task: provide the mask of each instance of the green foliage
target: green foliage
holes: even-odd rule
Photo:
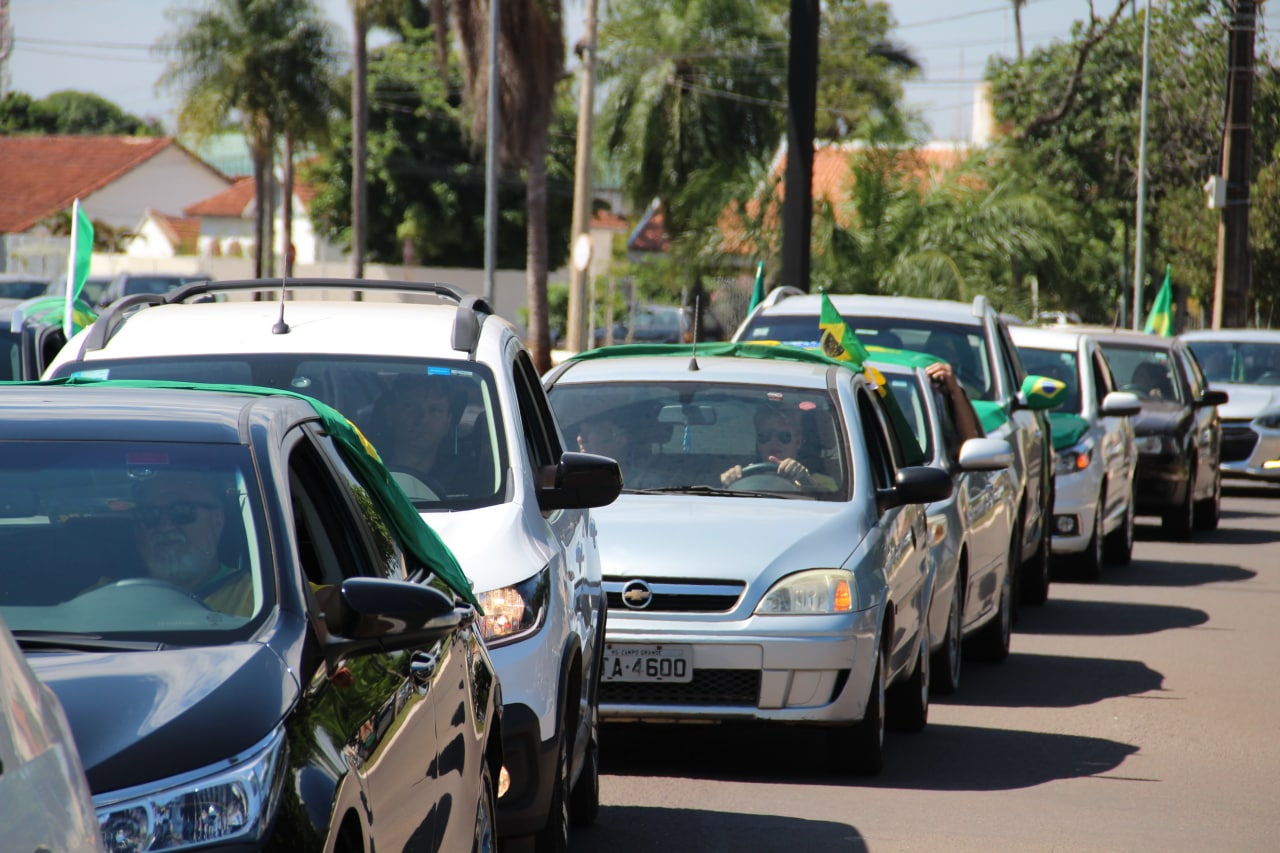
[[[94,93],[63,90],[37,100],[22,92],[11,92],[0,100],[0,134],[8,135],[27,134],[57,135],[92,134],[151,136],[161,136],[165,131],[157,118],[141,118],[125,112],[117,105]]]

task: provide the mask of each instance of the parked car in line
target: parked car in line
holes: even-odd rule
[[[115,277],[108,275],[90,275],[86,279],[78,297],[89,306],[100,307],[104,292]],[[45,295],[66,295],[66,277],[58,277],[49,283],[45,291]]]
[[[96,305],[102,309],[124,297],[139,294],[164,294],[190,283],[208,280],[209,276],[202,274],[170,273],[161,272],[122,272],[113,277],[101,290]]]
[[[1014,453],[1014,471],[1018,487],[1017,549],[1020,567],[1015,580],[1018,601],[1042,605],[1048,598],[1053,481],[1053,461],[1048,419],[1040,410],[1046,400],[1026,389],[1037,387],[1037,379],[1025,373],[1006,323],[982,295],[970,303],[915,298],[835,294],[828,298],[864,345],[924,352],[948,361],[967,390],[989,436],[1008,439]],[[816,347],[820,339],[821,296],[786,287],[775,289],[744,321],[732,339],[743,342],[771,340]]]
[[[930,680],[934,693],[953,694],[959,687],[962,664],[962,644],[982,660],[1000,662],[1009,655],[1013,616],[1013,576],[1017,563],[1012,548],[1012,530],[1017,508],[1011,448],[1005,439],[962,436],[958,406],[972,404],[954,400],[925,371],[938,358],[904,351],[877,351],[870,363],[882,374],[928,464],[946,472],[953,484],[951,496],[926,505],[934,576],[928,611],[928,633],[933,651]]]
[[[48,278],[26,274],[0,273],[0,299],[13,300],[26,300],[43,294],[49,285]]]
[[[1102,327],[1075,327],[1090,334],[1099,342],[1121,390],[1137,393],[1143,410],[1132,419],[1138,456],[1135,485],[1137,515],[1160,515],[1164,534],[1175,539],[1189,539],[1195,530],[1216,530],[1220,515],[1221,483],[1220,465],[1222,428],[1217,407],[1229,402],[1226,392],[1210,388],[1193,353],[1181,339]]]
[[[871,774],[882,767],[885,723],[912,731],[925,727],[928,708],[930,645],[925,612],[931,592],[927,526],[923,506],[950,494],[951,478],[905,448],[889,425],[892,402],[849,364],[790,347],[707,344],[667,346],[663,355],[652,355],[653,346],[604,348],[575,356],[547,374],[545,381],[558,418],[588,451],[610,452],[623,468],[624,495],[598,513],[608,606],[600,715],[608,720],[709,722],[742,719],[827,726],[836,767]]]
[[[475,597],[451,552],[421,519],[343,416],[309,399],[252,389],[195,389],[87,382],[0,387],[0,439],[3,443],[0,610],[34,670],[59,695],[85,766],[100,829],[111,850],[437,850],[492,849],[501,748],[500,685],[479,632]]]
[[[1141,402],[1135,394],[1116,390],[1111,368],[1099,344],[1088,334],[1053,326],[1044,328],[1013,327],[1009,329],[1026,368],[1032,373],[1057,379],[1067,385],[1063,402],[1048,411],[1055,454],[1055,495],[1051,551],[1060,558],[1066,558],[1083,578],[1094,580],[1101,576],[1104,563],[1127,565],[1131,559],[1134,536],[1135,497],[1134,492],[1137,455],[1132,418],[1141,412]]]
[[[484,611],[481,628],[504,686],[503,769],[499,782],[499,829],[504,837],[535,835],[540,850],[564,850],[571,822],[591,823],[598,808],[598,745],[597,690],[605,611],[595,524],[589,509],[613,501],[622,485],[615,462],[566,452],[540,380],[513,324],[491,313],[485,301],[444,286],[348,279],[289,281],[289,300],[279,299],[279,280],[196,283],[165,295],[137,296],[106,310],[96,324],[70,342],[49,372],[55,374],[252,384],[304,392],[347,414],[371,441],[421,514],[452,549],[477,589]],[[275,301],[245,301],[246,294],[272,291]],[[353,294],[362,291],[362,302],[317,297]],[[378,301],[388,296],[414,298],[419,302]],[[439,454],[438,464],[425,464],[426,451]]]
[[[639,306],[630,315],[613,324],[611,336],[606,328],[597,328],[594,332],[594,345],[633,343],[682,343],[688,341],[691,330],[690,315],[680,306],[650,304]]]
[[[0,825],[3,829],[4,849],[28,851],[68,851],[72,853],[100,853],[103,849],[92,797],[71,730],[58,698],[33,672],[0,616],[0,730]]]
[[[1227,393],[1230,399],[1218,408],[1222,424],[1221,473],[1226,478],[1280,482],[1280,331],[1255,329],[1218,329],[1182,333],[1181,337],[1193,352],[1211,386]]]

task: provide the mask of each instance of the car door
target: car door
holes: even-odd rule
[[[1091,405],[1095,407],[1094,417],[1101,423],[1100,451],[1104,462],[1107,487],[1104,514],[1109,518],[1120,512],[1131,498],[1132,481],[1136,459],[1131,421],[1128,416],[1106,416],[1101,413],[1102,402],[1109,393],[1116,390],[1113,376],[1102,352],[1095,344],[1090,344],[1088,351],[1088,371],[1094,394]]]
[[[1015,451],[1015,458],[1021,458],[1024,496],[1026,511],[1023,528],[1023,560],[1033,552],[1043,536],[1047,536],[1049,519],[1044,513],[1052,510],[1047,504],[1045,491],[1051,469],[1048,455],[1049,433],[1046,414],[1018,405],[1018,400],[1025,371],[1007,330],[999,320],[992,320],[994,327],[991,331],[992,343],[996,352],[995,363],[1000,385],[1000,399],[1005,401],[1013,427],[1009,436],[994,434],[1009,440]]]
[[[1217,406],[1203,406],[1199,402],[1208,389],[1208,384],[1195,358],[1185,346],[1177,344],[1174,348],[1174,360],[1185,388],[1189,391],[1188,404],[1192,406],[1194,427],[1193,440],[1196,452],[1197,468],[1194,482],[1196,497],[1206,497],[1212,493],[1219,466],[1221,439],[1221,426]]]
[[[332,673],[311,688],[329,695],[312,699],[331,709],[329,727],[342,736],[344,757],[359,783],[361,801],[376,849],[436,850],[449,821],[466,823],[468,836],[475,828],[469,809],[476,797],[462,782],[464,760],[448,754],[461,723],[449,727],[448,720],[458,712],[468,678],[463,659],[454,648],[459,632],[454,632],[424,648],[362,656],[343,663],[341,678]],[[344,580],[353,577],[405,578],[408,565],[405,554],[377,510],[368,490],[345,462],[330,440],[311,427],[303,427],[289,454],[289,498],[305,585],[313,610],[326,614],[326,631],[341,632],[341,627],[333,623],[336,593]]]

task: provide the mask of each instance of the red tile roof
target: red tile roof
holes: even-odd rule
[[[625,230],[629,227],[627,221],[622,217],[610,211],[604,210],[598,210],[592,215],[590,227],[596,229],[619,230]]]
[[[0,233],[23,233],[50,216],[70,208],[76,198],[83,198],[104,187],[176,143],[168,137],[68,135],[64,136],[0,136]]]
[[[665,232],[664,216],[661,211],[657,211],[643,221],[629,241],[628,246],[629,251],[662,253],[670,250],[670,242]]]
[[[196,254],[201,221],[199,217],[178,217],[154,211],[149,211],[151,217],[162,230],[177,254]]]
[[[187,206],[183,212],[188,216],[199,216],[241,218],[250,214],[256,199],[256,180],[252,177],[241,177],[225,190]],[[309,209],[311,201],[317,195],[317,189],[313,186],[300,181],[294,181],[294,195],[301,203],[304,209]]]

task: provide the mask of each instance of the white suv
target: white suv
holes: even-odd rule
[[[167,294],[128,296],[104,312],[97,322],[71,340],[46,372],[47,377],[81,375],[253,385],[288,389],[318,398],[344,413],[373,443],[419,511],[453,551],[472,582],[484,609],[483,631],[502,684],[504,771],[499,781],[498,832],[506,837],[535,835],[538,850],[567,850],[569,825],[591,823],[598,809],[598,679],[606,610],[592,508],[610,503],[620,493],[621,477],[614,461],[564,450],[560,432],[530,358],[512,324],[492,314],[483,300],[441,285],[347,280],[290,280],[285,300],[278,281],[198,282]],[[412,463],[397,442],[434,436],[435,466]]]

